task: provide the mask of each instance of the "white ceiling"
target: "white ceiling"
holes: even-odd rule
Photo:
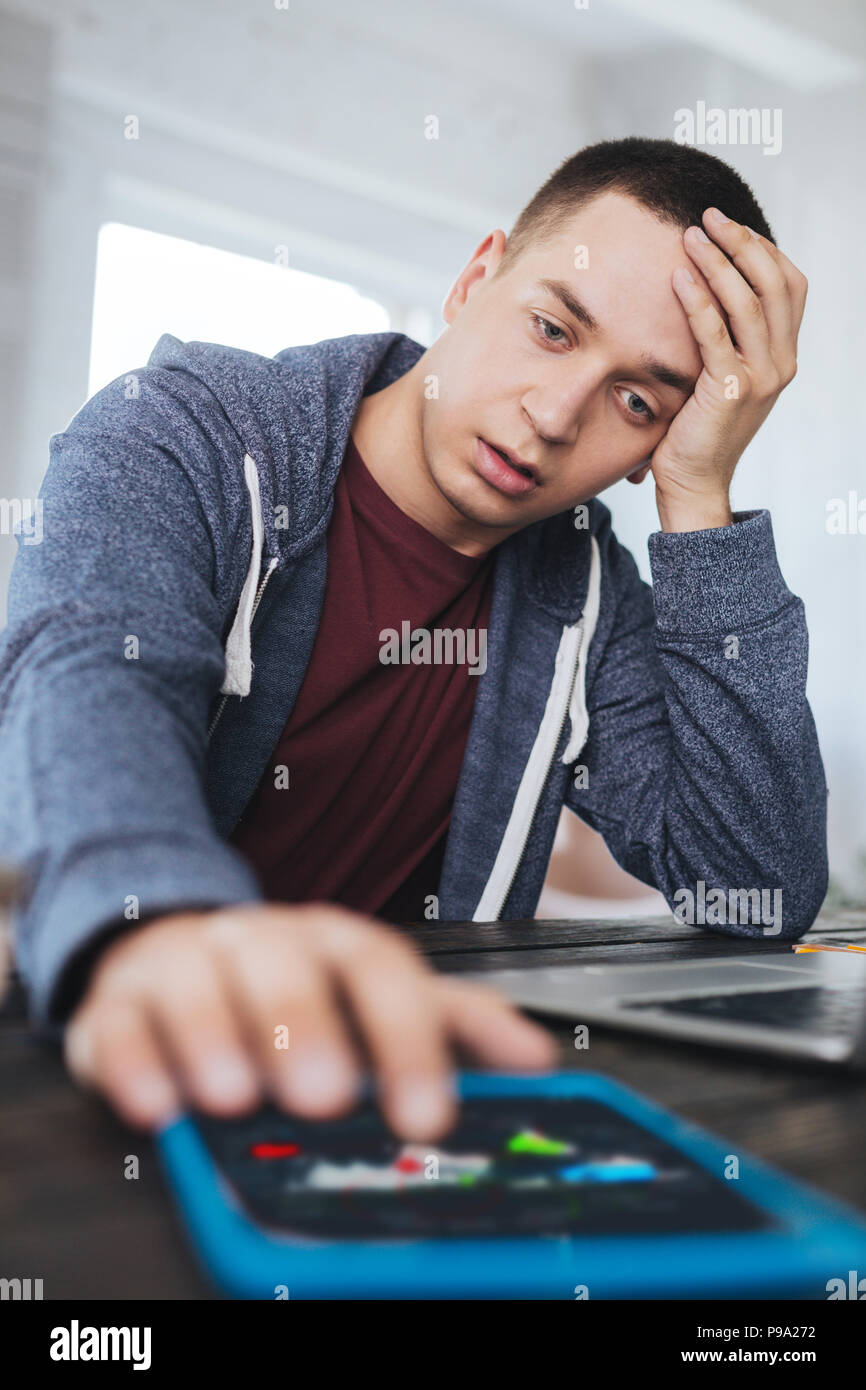
[[[101,169],[130,201],[171,200],[177,224],[208,220],[219,203],[238,220],[238,238],[266,243],[272,226],[286,227],[298,246],[330,236],[336,245],[379,246],[385,260],[398,251],[408,274],[432,279],[473,251],[480,228],[505,227],[550,171],[582,144],[630,129],[671,135],[673,112],[680,106],[742,92],[745,104],[775,106],[804,86],[843,91],[866,53],[865,0],[705,0],[589,0],[585,10],[566,0],[319,0],[234,0],[4,0],[0,6],[44,23],[55,35],[53,90],[58,98],[57,167],[68,168],[71,150],[97,150],[79,173]],[[122,139],[125,114],[137,114],[145,136],[137,146]],[[441,121],[441,139],[426,140],[423,124],[430,113]]]
[[[339,31],[368,45],[372,40],[381,52],[427,53],[432,65],[445,56],[459,66],[464,55],[473,57],[479,73],[496,67],[500,50],[526,45],[528,59],[547,49],[578,59],[612,58],[673,45],[695,45],[774,75],[805,79],[811,65],[825,84],[854,79],[866,59],[866,4],[857,0],[709,0],[439,0],[434,4],[388,0],[285,0],[285,9],[276,9],[282,0],[146,0],[68,0],[60,7],[55,0],[2,0],[3,8],[44,22],[68,37],[63,49],[72,58],[100,45],[100,36],[111,36],[119,71],[143,56],[137,41],[149,34],[156,49],[164,38],[172,38],[188,64],[221,46],[228,82],[232,63],[239,61],[246,43],[264,37],[274,49],[284,44],[296,51],[304,31]]]

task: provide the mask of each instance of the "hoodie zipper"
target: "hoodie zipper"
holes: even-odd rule
[[[552,745],[544,776],[540,784],[539,792],[529,814],[525,819],[509,876],[506,882],[501,885],[493,904],[493,911],[484,910],[483,921],[498,920],[512,887],[524,855],[543,790],[548,778],[568,718],[572,695],[579,666],[584,634],[584,619],[580,618],[578,625],[578,641],[571,663],[571,672],[562,714],[556,738]],[[483,920],[477,916],[478,908],[474,920]]]
[[[253,603],[250,616],[250,635],[252,631],[252,623],[257,609],[265,589],[273,572],[274,566],[270,565],[257,590]],[[207,733],[208,740],[210,739],[219,720],[229,696],[228,694],[224,694],[217,708]]]

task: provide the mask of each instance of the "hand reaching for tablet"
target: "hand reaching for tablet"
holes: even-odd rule
[[[433,973],[403,937],[369,917],[332,904],[270,905],[252,903],[208,911],[179,912],[160,917],[111,942],[97,961],[84,996],[66,1028],[65,1061],[74,1079],[103,1093],[125,1120],[134,1126],[156,1127],[190,1105],[224,1117],[246,1112],[268,1100],[307,1118],[327,1118],[351,1109],[362,1072],[374,1072],[385,1119],[400,1136],[418,1141],[440,1137],[457,1119],[451,1080],[453,1048],[471,1055],[481,1066],[522,1070],[549,1069],[558,1055],[553,1039],[492,990]]]

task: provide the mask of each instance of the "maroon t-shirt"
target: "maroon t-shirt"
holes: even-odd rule
[[[487,631],[492,595],[494,550],[477,559],[455,551],[401,511],[374,480],[350,437],[334,496],[334,508],[327,535],[328,569],[322,614],[310,661],[295,705],[254,796],[229,839],[254,865],[267,900],[291,902],[327,899],[392,920],[422,919],[424,897],[437,891],[448,826],[480,675],[471,673],[472,666],[485,668],[480,633]],[[430,663],[382,662],[380,653],[421,655],[417,628],[430,632]],[[436,662],[436,629],[473,633],[464,652],[443,642]],[[275,786],[275,766],[287,768],[288,787]],[[385,629],[394,629],[398,639],[386,647]]]

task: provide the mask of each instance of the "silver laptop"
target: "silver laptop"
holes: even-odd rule
[[[515,968],[460,975],[497,988],[516,1003],[535,1011],[568,1018],[575,1025],[593,1022],[640,1032],[829,1062],[866,1070],[866,955],[846,951],[796,954],[791,951],[636,964],[578,964]]]

